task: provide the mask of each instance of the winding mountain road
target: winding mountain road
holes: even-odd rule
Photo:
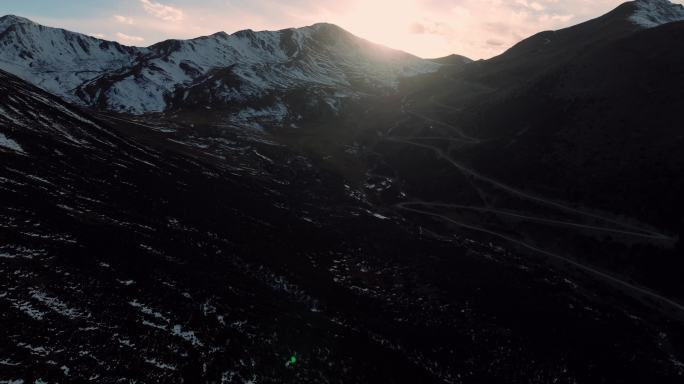
[[[432,212],[408,207],[413,203],[401,203],[396,205],[398,209],[429,216],[435,217],[460,227],[488,234],[502,239],[525,248],[552,258],[569,264],[579,269],[612,283],[616,284],[633,292],[644,295],[668,305],[684,313],[684,305],[642,287],[637,286],[590,266],[578,262],[572,259],[544,250],[507,235],[481,227],[476,226],[457,221],[444,215]]]
[[[434,207],[451,208],[457,209],[492,213],[532,221],[554,225],[564,226],[618,234],[657,240],[669,240],[669,238],[665,238],[661,235],[655,235],[647,233],[628,231],[613,228],[590,225],[582,224],[574,222],[549,219],[536,216],[531,216],[518,213],[511,211],[502,210],[486,207],[444,203],[438,203],[418,201],[402,203],[404,207],[409,205]]]
[[[415,142],[407,139],[401,138],[385,137],[386,140],[424,148],[434,151],[438,157],[443,159],[466,175],[487,183],[499,189],[503,190],[521,198],[525,199],[549,206],[568,212],[610,223],[637,233],[641,233],[649,236],[654,239],[669,241],[676,241],[671,237],[657,232],[620,221],[615,219],[578,209],[565,204],[523,191],[499,181],[484,175],[458,162],[452,158],[443,149],[428,144]]]
[[[455,132],[461,137],[460,141],[467,143],[474,144],[478,144],[482,142],[482,140],[478,138],[472,137],[464,133],[460,128],[450,124],[437,120],[431,118],[413,111],[408,111],[407,109],[406,113],[411,116],[418,118],[433,124],[440,125],[444,126],[449,128]],[[453,140],[456,138],[450,138]]]
[[[434,217],[460,227],[491,235],[519,246],[573,266],[608,282],[615,284],[632,292],[643,295],[667,305],[679,311],[684,312],[684,305],[647,289],[633,284],[588,265],[583,264],[577,261],[537,247],[503,233],[458,221],[445,215],[421,209],[417,209],[416,206],[450,208],[492,213],[542,223],[617,234],[662,241],[673,242],[677,240],[670,236],[609,217],[579,209],[566,204],[529,193],[482,174],[471,168],[455,160],[441,148],[429,144],[417,142],[414,140],[442,140],[475,144],[481,143],[483,140],[466,135],[459,127],[433,119],[418,113],[403,109],[405,113],[432,123],[448,127],[456,131],[459,137],[435,137],[431,136],[406,138],[398,137],[385,137],[386,140],[431,150],[440,158],[446,161],[465,175],[471,180],[476,179],[518,197],[580,216],[597,220],[615,225],[615,228],[605,227],[569,221],[562,221],[492,208],[458,204],[425,202],[423,201],[405,202],[394,205],[397,209],[418,214]]]

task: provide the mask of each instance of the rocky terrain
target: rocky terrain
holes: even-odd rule
[[[684,375],[684,288],[679,277],[682,266],[682,157],[679,152],[683,80],[681,48],[684,8],[662,0],[641,0],[624,4],[611,13],[572,28],[535,35],[492,60],[473,61],[457,55],[429,61],[373,45],[329,24],[274,32],[238,32],[134,48],[39,25],[14,15],[0,18],[0,231],[0,383],[98,382],[325,383],[680,383]]]

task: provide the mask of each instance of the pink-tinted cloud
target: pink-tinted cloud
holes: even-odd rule
[[[130,17],[128,17],[120,15],[114,15],[114,20],[120,23],[131,25],[134,24],[134,20]]]
[[[155,17],[166,21],[177,22],[183,20],[184,16],[184,13],[181,9],[153,1],[149,0],[140,0],[141,3],[145,11],[149,14]]]
[[[145,38],[139,36],[135,36],[129,35],[119,32],[118,31],[115,35],[118,41],[124,44],[131,45],[139,45],[145,41]]]

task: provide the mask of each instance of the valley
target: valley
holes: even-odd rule
[[[277,31],[222,33],[189,40],[169,40],[141,49],[42,25],[18,16],[0,17],[0,361],[0,383],[78,382],[344,383],[680,383],[684,374],[684,248],[684,189],[681,121],[684,54],[684,8],[663,0],[637,0],[578,26],[536,34],[493,59],[475,61],[456,55],[429,61],[366,41],[328,23]]]

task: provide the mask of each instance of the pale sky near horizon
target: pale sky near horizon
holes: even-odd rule
[[[566,27],[602,15],[624,1],[618,0],[280,0],[0,0],[0,15],[13,14],[26,17],[45,25],[63,28],[130,45],[145,46],[170,38],[191,38],[223,31],[230,33],[243,29],[270,30],[304,26],[319,22],[334,23],[363,38],[423,57],[439,57],[454,53],[463,54],[474,59],[489,58],[502,52],[517,42],[539,31]],[[681,4],[684,0],[674,0]]]

